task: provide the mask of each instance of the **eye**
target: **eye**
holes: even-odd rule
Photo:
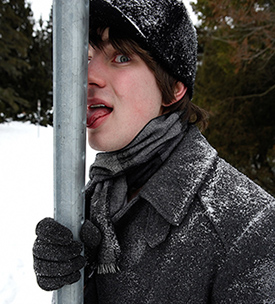
[[[121,54],[117,55],[116,55],[113,60],[113,62],[120,63],[125,63],[131,60],[130,58],[125,55]]]

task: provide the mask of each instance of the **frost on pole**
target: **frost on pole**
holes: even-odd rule
[[[84,196],[85,174],[86,110],[87,76],[88,32],[89,4],[89,0],[53,0],[53,63],[54,75],[53,79],[54,111],[54,216],[56,220],[70,229],[73,233],[77,240],[84,215]],[[83,279],[74,284],[66,286],[54,293],[55,303],[60,304],[68,303],[73,304],[79,304],[83,303]]]

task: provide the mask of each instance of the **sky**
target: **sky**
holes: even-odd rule
[[[34,14],[34,18],[37,22],[42,16],[42,20],[47,21],[49,18],[50,10],[53,3],[53,1],[51,0],[27,0],[31,5],[32,10]],[[197,20],[195,14],[194,14],[190,5],[191,0],[187,1],[184,1],[185,4],[194,23]]]
[[[42,20],[46,20],[45,21],[49,19],[50,12],[53,1],[51,0],[27,0],[27,2],[31,4],[31,8],[34,14],[34,18],[37,22],[42,16]]]

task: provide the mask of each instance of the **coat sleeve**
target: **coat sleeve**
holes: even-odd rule
[[[95,274],[89,279],[85,279],[84,294],[84,304],[88,304],[90,303],[94,304],[98,304],[98,300],[96,284]]]
[[[214,284],[212,296],[214,300],[210,303],[220,304],[224,303],[245,304],[275,303],[275,249],[274,251],[275,237],[274,232],[275,224],[274,201],[261,211],[257,213],[237,238],[228,252],[223,264],[220,268]]]

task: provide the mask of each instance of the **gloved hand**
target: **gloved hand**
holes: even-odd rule
[[[71,231],[51,218],[46,218],[39,222],[36,228],[37,239],[35,241],[33,248],[34,264],[34,268],[37,278],[38,285],[43,289],[48,291],[58,289],[67,284],[72,284],[80,279],[80,269],[85,266],[86,261],[84,257],[80,255],[82,248],[82,243],[73,240],[73,236]],[[101,238],[100,232],[90,221],[86,221],[81,228],[81,237],[85,243],[87,241],[87,247],[91,251],[95,250],[99,243]]]

